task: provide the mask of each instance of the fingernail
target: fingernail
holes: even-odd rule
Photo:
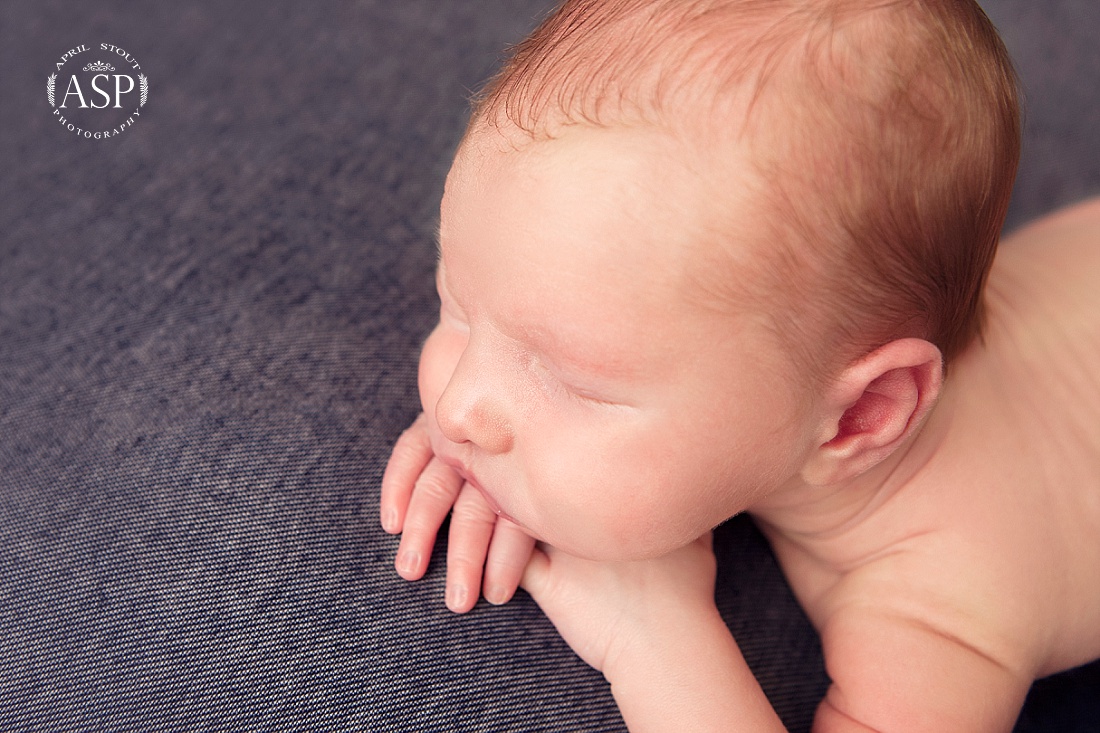
[[[412,551],[407,551],[398,556],[397,563],[397,568],[400,572],[407,573],[413,573],[417,571],[420,563],[420,557],[419,553]]]
[[[383,513],[381,521],[383,529],[387,532],[392,533],[397,531],[398,518],[396,509],[390,508]]]
[[[485,598],[490,604],[497,605],[501,605],[507,602],[508,596],[506,589],[500,586],[490,586],[485,593]]]
[[[457,587],[448,588],[446,592],[446,603],[449,609],[453,611],[464,610],[468,599],[468,589],[464,586],[455,586]]]

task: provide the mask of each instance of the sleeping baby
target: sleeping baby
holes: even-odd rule
[[[816,712],[815,731],[1010,731],[1032,680],[1100,657],[1100,239],[1100,202],[1080,204],[1021,230],[997,248],[1019,155],[1019,113],[1012,64],[991,23],[972,0],[568,0],[540,25],[481,94],[451,169],[440,209],[439,323],[423,346],[419,384],[424,412],[396,443],[382,485],[381,524],[401,536],[396,570],[411,581],[424,575],[438,529],[450,513],[446,604],[463,613],[480,599],[503,604],[522,585],[582,659],[603,672],[630,730],[782,730],[715,605],[710,530],[735,514],[748,511],[767,536],[796,595],[821,636],[831,687]]]

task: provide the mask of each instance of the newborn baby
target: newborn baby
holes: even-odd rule
[[[767,535],[797,596],[820,634],[832,686],[817,711],[816,731],[1003,731],[1011,728],[1032,680],[1100,657],[1100,202],[1083,204],[1022,230],[996,251],[1018,158],[1019,123],[1014,76],[1004,48],[983,12],[970,0],[585,0],[565,3],[525,41],[479,99],[448,178],[440,215],[439,323],[424,345],[419,377],[424,413],[397,442],[383,481],[380,517],[387,532],[403,533],[395,565],[404,578],[423,576],[438,528],[451,512],[446,603],[462,613],[479,599],[502,604],[522,583],[581,657],[605,674],[630,730],[781,730],[715,607],[710,529],[747,510]]]

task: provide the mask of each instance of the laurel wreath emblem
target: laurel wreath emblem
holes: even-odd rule
[[[134,124],[133,118],[129,118],[118,125],[116,129],[103,131],[85,130],[77,127],[64,116],[58,116],[57,120],[71,132],[75,131],[78,136],[99,138],[117,135],[123,130]],[[58,115],[63,112],[65,103],[63,98],[60,109],[56,98],[58,73],[54,72],[46,78],[47,101],[54,110],[53,114]],[[143,73],[138,74],[140,100],[138,108],[146,106],[148,100],[149,84],[148,77]],[[97,60],[82,67],[84,72],[100,72],[115,71],[115,67],[108,62]],[[57,65],[59,72],[68,59],[76,54],[89,50],[86,46],[82,45],[77,49],[66,53]],[[115,107],[121,106],[118,99],[122,92],[117,83],[120,77],[116,77],[116,94]],[[106,92],[95,87],[97,76],[92,79],[92,88],[107,97]],[[127,75],[131,82],[128,92],[133,90],[132,77]],[[136,61],[132,64],[137,69],[141,69]],[[83,96],[79,107],[85,107]],[[118,50],[121,54],[122,50],[112,46],[112,50]],[[98,109],[102,108],[93,103],[92,107]],[[130,54],[126,54],[127,61],[131,60]],[[72,78],[75,85],[76,75]],[[104,49],[109,44],[103,44]],[[80,94],[79,90],[75,94]]]

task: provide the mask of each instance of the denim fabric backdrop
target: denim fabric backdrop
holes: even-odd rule
[[[175,3],[6,0],[0,14],[0,730],[318,729],[619,731],[623,726],[603,679],[574,656],[529,598],[455,617],[443,608],[440,562],[418,584],[405,583],[391,570],[396,541],[377,527],[378,484],[390,445],[418,411],[415,371],[418,347],[435,318],[432,233],[445,170],[464,123],[466,95],[493,69],[505,45],[521,38],[548,5],[545,0]],[[988,0],[1017,58],[1030,101],[1027,147],[1011,224],[1100,189],[1099,6],[1092,0]],[[765,688],[792,730],[806,730],[826,683],[817,641],[752,522],[739,517],[718,531],[719,605]],[[135,125],[109,140],[81,139],[58,123],[46,99],[46,78],[65,49],[103,42],[121,46],[138,58],[149,81],[149,101]],[[1100,728],[1100,666],[1092,666],[1038,685],[1021,720],[1019,731],[1082,731]]]

